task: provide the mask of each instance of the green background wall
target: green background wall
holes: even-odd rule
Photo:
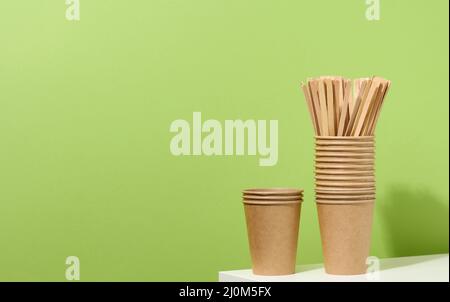
[[[319,232],[313,196],[313,131],[299,83],[307,77],[332,74],[353,77],[380,75],[393,82],[382,113],[377,132],[377,201],[371,254],[381,257],[412,255],[448,252],[449,186],[448,1],[381,0],[381,20],[369,22],[365,17],[366,1],[344,0],[264,1],[221,0],[81,1],[81,21],[75,22],[65,20],[65,1],[21,1],[5,0],[0,2],[0,280],[65,280],[65,258],[70,255],[79,256],[81,263],[81,280],[217,280],[217,271],[250,267],[240,190],[244,188],[264,186],[295,186],[305,188],[305,200],[301,220],[298,264],[322,262]],[[169,152],[169,124],[176,119],[192,119],[192,111],[201,111],[204,119],[279,119],[279,160],[275,167],[260,167],[256,156],[176,157]]]

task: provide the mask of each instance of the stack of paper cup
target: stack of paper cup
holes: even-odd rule
[[[316,136],[315,171],[316,198],[326,273],[344,275],[362,274],[366,272],[366,259],[369,255],[373,208],[373,204],[375,200],[375,176],[374,172],[375,144],[373,136],[350,137],[326,136]]]
[[[295,269],[297,249],[298,234],[301,204],[303,197],[303,190],[280,188],[270,188],[266,189],[249,189],[243,191],[243,201],[245,212],[253,273],[259,275],[286,275],[295,273]]]

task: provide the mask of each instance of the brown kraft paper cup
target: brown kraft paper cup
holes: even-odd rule
[[[316,149],[323,149],[316,152],[316,199],[324,260],[325,271],[329,274],[342,275],[354,275],[366,273],[366,260],[369,255],[373,210],[375,198],[375,185],[374,164],[375,144],[374,137],[332,137],[326,138],[316,137]],[[343,174],[359,174],[370,174],[370,176],[343,176]],[[327,170],[326,175],[322,174],[319,170]],[[324,152],[328,155],[334,156],[323,157]],[[368,160],[367,153],[371,154]]]
[[[333,204],[317,203],[323,254],[324,258],[325,273],[339,275],[354,275],[366,273],[366,260],[369,255],[373,212],[373,202],[365,202],[354,204]]]
[[[258,194],[253,199],[250,190],[243,191],[245,196],[243,201],[245,213],[252,266],[253,273],[257,275],[287,275],[296,273],[295,272],[299,224],[302,198],[298,189],[293,196],[285,193],[279,196],[275,195],[279,189],[274,189],[274,193],[264,194],[264,199],[258,198]]]

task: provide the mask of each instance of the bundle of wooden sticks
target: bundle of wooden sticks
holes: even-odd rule
[[[306,84],[302,83],[302,87],[310,113],[316,135],[319,136],[373,136],[383,102],[391,83],[390,81],[377,77],[356,79],[352,82],[351,80],[341,77],[320,77],[308,80]]]

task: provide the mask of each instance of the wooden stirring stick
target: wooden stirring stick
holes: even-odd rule
[[[361,103],[361,109],[358,116],[353,129],[352,131],[352,135],[355,136],[359,136],[361,132],[363,126],[369,109],[369,107],[374,100],[377,91],[380,85],[380,81],[381,79],[377,77],[375,77],[372,81],[369,89],[367,95],[364,96]]]
[[[352,94],[350,81],[347,81],[347,85],[346,83],[345,88],[343,99],[344,98],[342,107],[341,108],[341,113],[339,121],[338,129],[337,134],[338,136],[342,136],[344,135],[345,125],[349,111],[348,108],[351,95]]]
[[[343,80],[341,77],[334,80],[333,81],[334,92],[335,98],[334,96],[335,102],[335,130],[337,134],[341,113],[341,108],[343,107],[344,93],[343,84]]]
[[[355,79],[352,83],[352,95],[349,101],[349,119],[353,115],[354,107],[355,102],[359,94],[360,88],[360,79]]]
[[[327,107],[325,89],[325,85],[323,81],[319,79],[318,81],[317,79],[318,90],[320,105],[321,114],[322,130],[322,135],[325,136],[329,136],[329,129],[327,115]]]
[[[363,79],[361,83],[365,83],[365,87],[363,90],[361,85],[360,96],[359,101],[356,108],[356,103],[355,106],[355,110],[354,112],[356,113],[354,121],[352,123],[349,136],[355,136],[354,133],[360,117],[362,113],[363,108],[366,101],[372,85],[373,81],[373,79]]]
[[[316,135],[320,135],[319,134],[317,126],[317,121],[315,116],[315,112],[313,106],[310,92],[307,86],[303,83],[301,83],[301,87],[305,96],[306,101],[310,115],[313,125],[314,130]]]
[[[311,96],[314,110],[317,122],[318,130],[319,135],[323,135],[322,125],[321,118],[321,112],[319,99],[318,95],[317,86],[314,80],[310,79],[308,81],[308,86]]]
[[[387,81],[387,84],[384,92],[382,97],[379,101],[379,104],[377,109],[376,110],[376,114],[372,124],[370,128],[369,134],[372,135],[374,135],[375,130],[376,126],[385,98],[390,87],[391,83],[390,81]]]
[[[360,135],[364,135],[365,136],[369,135],[370,128],[372,124],[375,117],[378,104],[383,95],[385,90],[387,86],[387,81],[383,79],[380,79],[380,83],[376,93],[375,94],[373,100],[370,105],[367,116],[366,116],[362,130]]]
[[[364,136],[373,135],[385,97],[390,87],[391,82],[378,77],[366,78],[357,79],[353,81],[339,77],[325,76],[313,79],[308,79],[307,83],[301,83],[301,87],[303,91],[316,135],[321,136]]]
[[[329,135],[334,136],[335,134],[335,107],[334,103],[333,86],[332,81],[329,77],[323,81],[325,84],[326,91],[327,111],[328,122],[329,130]]]
[[[353,126],[358,115],[360,104],[363,97],[368,91],[368,86],[370,86],[370,80],[368,81],[362,81],[361,88],[359,89],[359,93],[357,96],[353,96],[356,98],[354,105],[353,111],[350,118],[349,123],[348,123],[345,131],[345,135],[347,136],[351,136],[352,134]]]

